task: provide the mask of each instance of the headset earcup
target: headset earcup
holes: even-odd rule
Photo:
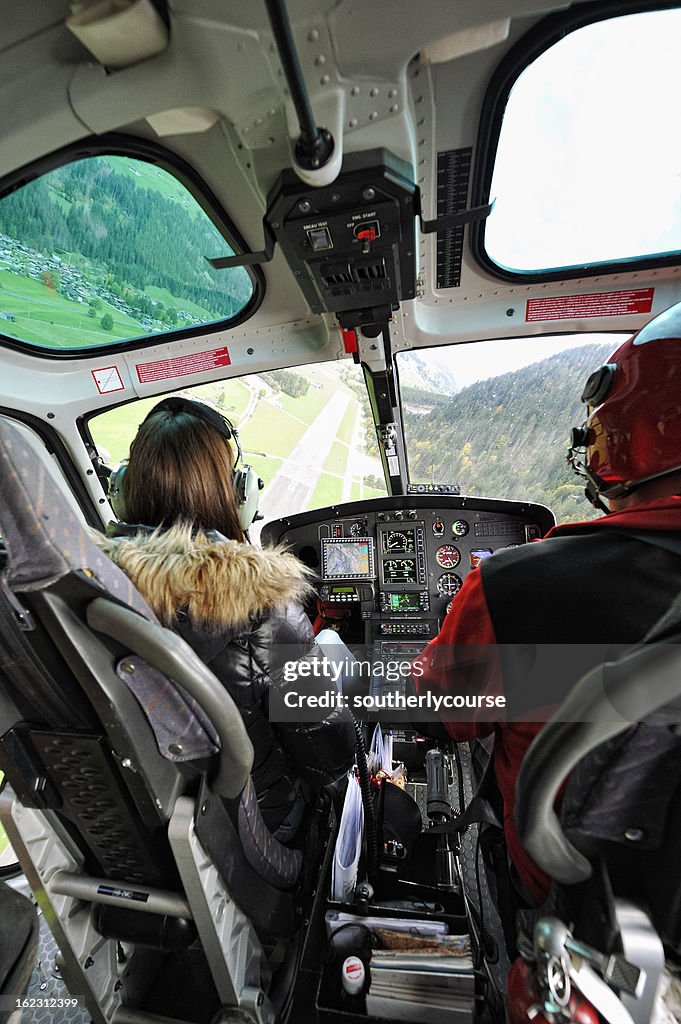
[[[253,468],[249,465],[244,465],[241,469],[234,471],[233,484],[240,524],[243,530],[247,530],[252,523],[257,513],[259,494],[262,487],[262,482]]]
[[[112,472],[109,478],[108,491],[108,499],[114,513],[120,521],[127,522],[127,517],[123,493],[123,482],[128,463],[127,459],[122,461],[118,467]]]

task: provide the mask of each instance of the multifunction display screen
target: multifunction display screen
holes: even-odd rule
[[[415,584],[418,583],[416,558],[391,558],[383,560],[383,577],[386,584]]]
[[[415,529],[388,530],[382,534],[382,553],[385,555],[393,554],[412,553],[416,552],[416,533]]]
[[[322,572],[324,580],[335,579],[370,579],[375,577],[373,542],[371,538],[323,538],[321,542],[322,554]]]
[[[388,605],[391,612],[418,612],[422,610],[420,595],[417,593],[397,593],[391,592],[386,595]]]

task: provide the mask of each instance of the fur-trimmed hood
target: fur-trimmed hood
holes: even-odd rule
[[[211,539],[201,532],[194,533],[189,525],[176,525],[168,529],[116,537],[93,534],[97,546],[125,572],[163,623],[172,626],[179,611],[184,610],[193,624],[213,630],[232,630],[278,606],[302,600],[311,592],[310,571],[293,555],[282,548],[262,548],[236,541]]]

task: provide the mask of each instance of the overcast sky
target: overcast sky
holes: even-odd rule
[[[572,33],[536,60],[519,78],[512,91],[504,117],[491,194],[497,201],[486,227],[487,249],[497,262],[518,269],[535,269],[681,249],[681,132],[678,125],[678,105],[681,94],[681,10],[644,12],[597,23]]]

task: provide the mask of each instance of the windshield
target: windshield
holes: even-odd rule
[[[366,391],[360,369],[349,361],[341,363],[320,363],[289,370],[277,370],[203,385],[177,393],[203,400],[215,406],[238,430],[245,462],[253,466],[265,484],[258,508],[264,518],[252,527],[251,538],[257,537],[264,523],[284,516],[337,503],[375,497],[386,493]],[[89,419],[92,438],[105,463],[114,466],[127,456],[138,425],[160,399],[160,395],[113,409]]]
[[[579,399],[588,375],[605,362],[620,342],[615,335],[593,335],[556,338],[514,339],[458,345],[400,354],[397,359],[411,483],[456,483],[463,494],[537,502],[550,507],[559,522],[591,519],[600,514],[584,497],[584,484],[565,463],[571,428],[582,424],[586,409]]]

